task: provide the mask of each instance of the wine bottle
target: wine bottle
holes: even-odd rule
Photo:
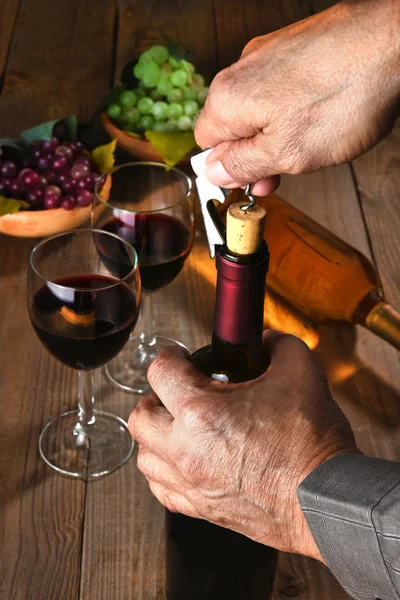
[[[400,350],[400,312],[385,301],[381,291],[376,270],[367,257],[275,194],[262,198],[258,198],[257,202],[267,210],[267,216],[264,237],[268,243],[272,257],[268,277],[268,286],[315,321],[342,320],[361,325],[371,330]],[[237,198],[237,193],[233,193],[233,199]]]
[[[242,535],[199,519],[195,519],[166,511],[166,542],[167,600],[268,600],[271,596],[277,556],[277,552]],[[269,260],[269,252],[266,242],[262,240],[265,217],[265,211],[261,209],[263,219],[262,227],[255,225],[259,233],[246,248],[247,254],[239,252],[245,244],[246,237],[241,226],[238,234],[239,246],[235,242],[234,227],[227,226],[227,244],[219,247],[216,257],[216,263],[218,274],[212,343],[194,353],[191,358],[194,365],[209,377],[225,382],[242,382],[257,378],[268,368],[269,361],[263,349],[262,340],[265,283]],[[257,206],[251,217],[259,211]]]

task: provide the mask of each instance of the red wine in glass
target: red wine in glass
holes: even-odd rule
[[[34,295],[31,312],[31,320],[37,335],[50,353],[67,366],[81,370],[94,369],[106,363],[120,351],[127,341],[136,323],[138,316],[138,307],[130,287],[112,276],[95,274],[80,274],[58,279],[43,286]]]
[[[101,226],[103,230],[116,234],[133,245],[138,255],[140,273],[144,292],[153,292],[170,283],[180,272],[191,249],[192,236],[187,226],[177,218],[166,214],[156,213],[147,213],[125,214],[120,218],[115,217]]]

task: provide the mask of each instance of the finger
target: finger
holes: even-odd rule
[[[277,190],[280,184],[280,175],[276,175],[271,177],[263,179],[258,181],[253,184],[251,190],[254,195],[260,197],[268,196],[272,193]]]
[[[201,517],[189,501],[181,495],[156,482],[149,481],[149,486],[153,494],[159,501],[162,504],[170,511],[179,513],[196,518],[201,518]]]
[[[263,345],[270,358],[271,363],[269,371],[280,369],[293,369],[298,366],[302,367],[305,361],[309,361],[311,357],[310,349],[301,339],[289,334],[284,334],[275,330],[265,330],[263,334]]]
[[[164,461],[165,456],[159,456],[153,452],[144,447],[140,447],[137,459],[137,465],[139,469],[147,479],[161,484],[174,491],[178,492],[188,486],[187,485],[182,477],[175,467],[165,459]]]
[[[154,393],[152,395],[144,398],[140,401],[130,416],[128,424],[129,431],[134,439],[140,444],[160,454],[167,452],[170,447],[168,441],[172,428],[173,418],[163,405],[162,405]]]
[[[260,132],[253,137],[221,143],[208,155],[206,163],[205,174],[211,183],[225,188],[238,187],[251,183],[276,176],[281,171],[274,162],[272,154],[267,145],[267,139],[264,133]]]
[[[150,385],[161,401],[170,413],[175,417],[177,416],[179,402],[181,398],[193,393],[201,394],[202,389],[210,385],[210,379],[198,371],[188,359],[180,347],[176,347],[160,352],[153,361],[150,366],[147,374]]]

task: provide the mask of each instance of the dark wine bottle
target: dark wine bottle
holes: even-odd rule
[[[271,597],[277,557],[277,552],[273,549],[253,541],[242,535],[199,519],[195,519],[166,511],[166,544],[167,600],[267,600]],[[232,252],[225,246],[220,246],[215,260],[218,272],[212,344],[194,352],[191,358],[194,365],[205,374],[220,381],[237,383],[255,379],[267,369],[270,362],[263,349],[262,340],[265,282],[269,261],[268,245],[263,241],[258,250],[246,255],[240,255]]]

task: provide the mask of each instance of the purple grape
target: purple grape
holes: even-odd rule
[[[1,182],[0,180],[0,196],[5,196],[7,192],[7,187],[2,180]]]
[[[52,169],[57,172],[63,172],[67,166],[68,164],[67,158],[63,156],[59,157],[58,156],[52,159]]]
[[[46,158],[48,157],[41,156],[37,161],[36,165],[39,171],[44,171],[48,170],[50,165],[50,161]]]
[[[69,146],[74,152],[79,153],[86,151],[86,149],[84,145],[80,142],[76,140],[69,142]]]
[[[72,193],[76,191],[76,181],[69,176],[67,175],[62,183],[62,188],[66,195],[75,195]]]
[[[60,145],[55,149],[54,154],[59,157],[63,157],[68,161],[72,161],[73,157],[74,154],[72,149],[65,145]]]
[[[45,171],[43,174],[43,175],[47,180],[49,184],[51,184],[55,183],[57,176],[57,174],[53,171]]]
[[[49,195],[45,197],[44,203],[44,207],[47,209],[52,209],[59,208],[60,206],[60,199],[58,196],[54,195]]]
[[[84,178],[85,177],[89,174],[90,170],[88,165],[83,163],[78,163],[77,165],[75,160],[74,164],[71,169],[71,176],[76,179]]]
[[[86,176],[85,178],[84,178],[77,180],[77,188],[80,190],[89,189],[90,185],[88,185]]]
[[[15,177],[17,173],[17,168],[16,164],[12,161],[7,160],[2,164],[1,169],[1,174],[6,177]]]
[[[75,207],[76,203],[75,198],[69,195],[66,195],[61,197],[60,201],[60,205],[63,209],[68,210],[73,210]]]
[[[9,187],[11,182],[11,179],[6,177],[2,177],[1,179],[1,183],[2,183],[5,195],[7,196],[9,191]]]
[[[38,208],[43,204],[43,200],[44,196],[43,190],[35,189],[34,190],[30,190],[26,195],[26,199],[29,204],[34,208]]]
[[[8,191],[11,197],[17,199],[19,199],[21,194],[20,193],[20,189],[19,184],[16,178],[13,178],[9,180]]]
[[[34,170],[30,169],[23,169],[18,176],[18,181],[20,185],[21,190],[29,189],[33,189],[38,186],[40,177]]]
[[[86,190],[81,190],[77,197],[77,202],[78,206],[84,207],[90,205],[93,199],[93,193],[85,189]]]
[[[49,182],[48,181],[43,175],[40,175],[39,178],[37,186],[37,188],[43,190],[47,187]]]
[[[52,152],[54,149],[52,141],[46,140],[42,140],[41,143],[41,148],[42,152],[47,153],[52,153]]]
[[[82,164],[86,164],[89,168],[90,166],[90,161],[89,157],[85,154],[81,154],[74,160],[73,164],[75,165]]]
[[[64,173],[59,173],[56,175],[55,184],[62,187],[63,184],[65,180],[68,175]]]
[[[60,188],[54,185],[49,185],[45,190],[45,197],[47,197],[49,195],[54,195],[58,197],[60,197],[62,193]]]
[[[38,148],[33,151],[32,155],[35,160],[37,160],[41,158],[43,154],[41,149],[39,148]]]

